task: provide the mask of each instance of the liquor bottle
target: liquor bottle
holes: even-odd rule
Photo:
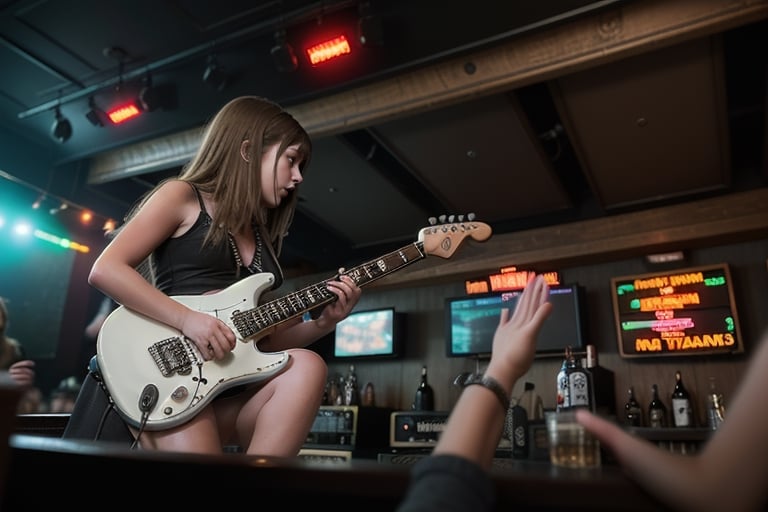
[[[533,421],[542,420],[544,416],[543,411],[543,404],[540,396],[534,393],[535,389],[535,384],[532,382],[524,382],[524,390],[517,402],[517,404],[525,410],[527,421]]]
[[[693,427],[693,416],[690,395],[683,383],[680,370],[675,372],[675,384],[671,398],[673,414],[672,416],[674,427]]]
[[[598,413],[607,416],[616,416],[616,406],[615,383],[614,372],[600,365],[597,349],[595,345],[590,344],[586,346],[586,368],[591,375],[594,403],[593,410]]]
[[[630,386],[628,389],[628,398],[625,404],[625,419],[628,426],[641,427],[643,424],[642,409],[636,399],[634,391],[634,387]]]
[[[365,385],[362,397],[362,406],[368,406],[375,407],[375,391],[374,386],[372,382],[369,382]]]
[[[571,347],[567,346],[565,350],[565,355],[556,377],[556,409],[559,410],[565,407],[569,399],[567,395],[568,391],[566,373],[569,358],[571,354]]]
[[[434,410],[434,393],[432,387],[429,385],[427,375],[427,367],[423,365],[421,373],[421,380],[419,386],[416,391],[412,408],[415,410],[419,410],[430,411]]]
[[[708,397],[708,408],[707,415],[708,425],[711,430],[717,430],[720,426],[724,419],[725,412],[725,408],[722,394],[719,393],[717,389],[714,377],[710,377],[710,387]]]
[[[569,408],[584,407],[594,411],[594,395],[592,377],[589,371],[582,366],[580,359],[575,357],[572,350],[568,350],[569,358],[568,356],[565,372],[565,377],[567,390],[563,408]]]
[[[652,398],[649,404],[648,411],[648,422],[650,427],[657,428],[666,427],[666,413],[667,415],[666,407],[659,397],[657,384],[652,384]]]
[[[344,405],[360,405],[360,392],[354,365],[350,365],[349,372],[344,384],[344,400],[343,398]]]

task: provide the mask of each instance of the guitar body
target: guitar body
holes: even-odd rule
[[[238,385],[257,382],[270,378],[284,369],[290,357],[287,352],[261,353],[256,343],[281,323],[335,301],[338,297],[325,286],[330,279],[310,285],[280,298],[259,305],[260,295],[274,284],[274,276],[268,272],[249,276],[222,291],[204,295],[171,297],[190,308],[219,318],[231,328],[238,340],[235,349],[223,360],[204,360],[194,344],[179,331],[122,306],[113,311],[102,326],[97,341],[97,361],[102,378],[121,416],[132,426],[149,430],[161,430],[178,426],[189,420],[221,392]],[[449,259],[467,237],[482,242],[491,236],[491,227],[476,221],[471,216],[467,221],[429,226],[420,231],[418,241],[343,272],[360,287],[388,275],[430,255]]]
[[[150,410],[144,429],[149,430],[161,430],[171,428],[186,422],[220,393],[237,385],[256,382],[267,379],[280,372],[290,360],[287,352],[261,353],[256,344],[265,332],[248,339],[238,338],[236,346],[224,360],[204,360],[194,344],[183,336],[180,331],[121,306],[110,314],[101,328],[97,341],[97,359],[101,376],[121,415],[132,426],[139,427],[143,419],[139,402],[147,385],[155,385],[159,393],[156,405]],[[171,297],[194,310],[207,313],[224,321],[238,337],[238,331],[231,321],[233,312],[254,309],[262,292],[271,287],[275,277],[267,272],[249,276],[222,291],[205,295]]]

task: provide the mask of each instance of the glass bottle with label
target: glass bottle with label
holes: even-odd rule
[[[666,414],[667,414],[666,407],[659,397],[657,384],[652,384],[652,398],[648,407],[648,422],[650,427],[657,428],[667,427]]]
[[[684,385],[680,371],[676,371],[675,376],[675,384],[671,398],[673,414],[672,416],[674,427],[693,427],[693,416],[690,395]]]
[[[586,369],[590,373],[592,384],[592,391],[594,399],[593,410],[598,413],[607,416],[616,416],[615,376],[613,371],[600,365],[597,348],[593,343],[586,346]]]
[[[344,405],[360,405],[360,390],[354,365],[350,365],[348,374],[344,384],[344,395],[343,399]]]
[[[419,410],[430,411],[434,410],[434,393],[432,387],[429,385],[427,375],[427,367],[423,365],[421,373],[421,380],[416,392],[412,408],[415,410]]]
[[[628,426],[641,427],[643,424],[643,416],[642,409],[635,396],[634,387],[630,386],[628,389],[628,398],[625,404],[625,419]]]
[[[575,357],[572,350],[567,350],[568,355],[565,373],[566,388],[565,399],[562,408],[567,409],[567,408],[584,407],[594,411],[594,395],[592,378],[590,372],[583,367],[579,358]]]
[[[568,362],[571,355],[571,347],[567,346],[565,350],[565,355],[560,368],[556,377],[556,409],[559,410],[566,406],[569,401],[566,373]]]
[[[718,391],[716,385],[714,377],[710,377],[710,387],[708,397],[708,408],[707,415],[708,425],[711,430],[717,430],[720,426],[724,419],[725,411],[725,407],[723,397]]]

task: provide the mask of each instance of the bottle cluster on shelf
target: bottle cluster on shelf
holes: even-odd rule
[[[629,386],[627,390],[627,397],[624,407],[624,421],[627,426],[636,427],[665,428],[669,427],[678,428],[697,428],[691,395],[685,385],[680,371],[676,371],[674,377],[674,384],[666,402],[661,396],[658,384],[654,383],[651,387],[651,397],[644,414],[644,410],[636,398],[634,386]],[[707,426],[713,430],[717,430],[725,417],[725,409],[723,397],[717,390],[714,377],[710,377],[710,392],[707,396]]]

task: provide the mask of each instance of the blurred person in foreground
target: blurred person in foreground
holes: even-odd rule
[[[430,456],[422,459],[412,467],[410,486],[397,512],[425,510],[434,511],[489,511],[495,509],[496,495],[493,482],[489,475],[496,449],[503,433],[505,420],[509,406],[509,396],[517,380],[527,373],[535,357],[537,336],[544,321],[551,312],[552,304],[548,301],[549,289],[543,277],[539,274],[529,281],[520,297],[513,313],[508,309],[502,309],[493,340],[492,355],[483,377],[486,384],[466,386],[452,411],[447,424]]]
[[[647,491],[675,510],[700,512],[729,510],[743,512],[768,509],[768,417],[764,407],[765,393],[768,387],[768,330],[762,336],[745,375],[730,404],[725,420],[700,451],[693,455],[673,454],[658,447],[650,442],[632,435],[617,425],[585,410],[577,412],[577,420],[588,430],[599,439],[603,446],[611,450],[627,474]]]

